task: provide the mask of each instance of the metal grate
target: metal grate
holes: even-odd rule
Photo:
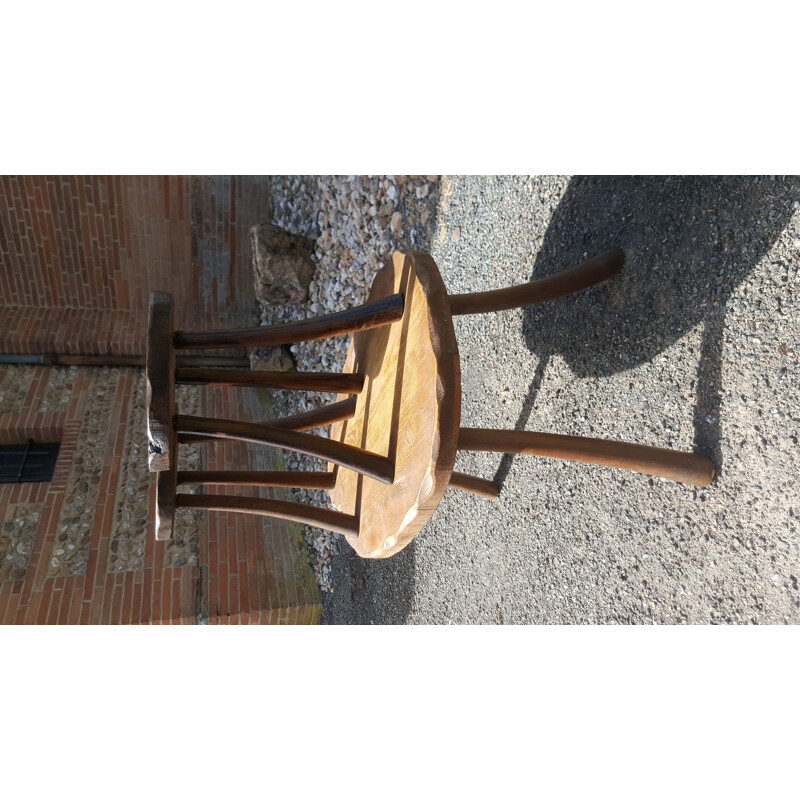
[[[0,483],[48,482],[52,479],[61,443],[36,443],[29,439],[27,443],[16,445],[0,447]]]

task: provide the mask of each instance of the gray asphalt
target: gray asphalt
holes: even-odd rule
[[[623,275],[604,285],[542,306],[456,319],[463,383],[462,425],[547,431],[624,440],[703,453],[714,459],[719,476],[704,490],[614,469],[531,457],[478,453],[460,454],[455,468],[502,482],[504,491],[494,502],[450,489],[428,525],[404,551],[385,562],[360,560],[343,541],[330,569],[334,593],[324,593],[323,624],[797,623],[800,619],[800,506],[797,493],[800,392],[800,177],[660,178],[442,177],[436,217],[414,229],[414,245],[432,252],[450,292],[486,290],[549,275],[618,246],[627,254]]]

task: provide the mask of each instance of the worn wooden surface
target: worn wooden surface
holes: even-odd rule
[[[401,292],[406,300],[403,318],[388,326],[355,334],[344,370],[365,375],[365,388],[357,398],[354,418],[332,425],[331,438],[388,457],[395,465],[395,480],[389,486],[339,467],[331,499],[337,509],[360,518],[359,537],[348,541],[363,557],[380,558],[390,556],[406,546],[432,515],[448,486],[455,458],[460,412],[461,385],[458,352],[446,290],[435,264],[428,254],[417,252],[405,254],[397,252],[375,278],[369,298],[370,302]]]
[[[172,423],[175,411],[174,390],[174,351],[172,346],[173,320],[173,307],[171,294],[155,292],[150,297],[146,362],[145,368],[146,384],[148,451],[149,470],[158,472],[169,469],[176,444]]]

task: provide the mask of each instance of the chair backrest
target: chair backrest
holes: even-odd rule
[[[229,439],[275,446],[311,455],[386,483],[393,481],[394,467],[389,458],[312,434],[308,430],[352,418],[356,409],[355,396],[363,390],[364,378],[358,374],[306,373],[283,373],[219,367],[201,368],[176,365],[176,348],[221,348],[279,344],[338,335],[392,323],[402,315],[403,299],[399,294],[353,310],[288,325],[208,332],[175,332],[172,296],[158,291],[150,296],[146,363],[148,460],[150,470],[157,474],[156,497],[156,540],[166,540],[172,537],[176,510],[183,507],[240,511],[289,518],[354,536],[358,535],[357,517],[297,503],[220,495],[188,495],[177,492],[180,486],[198,484],[276,486],[329,489],[335,484],[336,470],[295,472],[229,470],[225,471],[177,471],[179,444]],[[324,407],[275,420],[266,424],[182,415],[176,407],[175,384],[243,386],[331,392],[348,396]]]

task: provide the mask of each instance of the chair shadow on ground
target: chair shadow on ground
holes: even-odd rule
[[[704,328],[696,382],[697,403],[694,409],[695,451],[709,456],[721,469],[719,405],[721,382],[721,348],[726,300],[769,250],[790,219],[792,200],[800,197],[800,177],[769,180],[746,177],[578,177],[571,180],[549,226],[530,278],[546,277],[618,246],[627,254],[623,274],[602,286],[524,310],[523,330],[528,348],[540,358],[515,427],[518,431],[527,427],[550,356],[560,354],[578,377],[606,377],[649,361],[701,322]],[[321,623],[392,624],[405,622],[413,603],[416,550],[415,541],[389,560],[362,560],[345,544],[340,545],[342,556],[333,563],[335,594],[325,596]],[[494,479],[502,484],[511,466],[513,456],[503,456]],[[413,249],[427,249],[427,234],[407,244]]]
[[[720,443],[721,346],[726,304],[731,294],[767,253],[790,220],[792,199],[800,193],[800,178],[704,177],[573,177],[553,216],[535,263],[531,280],[548,276],[619,246],[627,255],[623,273],[605,284],[571,296],[525,309],[522,329],[529,349],[540,358],[515,428],[522,431],[527,426],[548,361],[555,353],[564,358],[574,373],[581,378],[608,376],[650,361],[701,322],[703,329],[696,384],[697,403],[694,409],[694,451],[711,457],[719,475],[723,467]],[[511,467],[513,456],[503,456],[494,479],[502,484]]]

